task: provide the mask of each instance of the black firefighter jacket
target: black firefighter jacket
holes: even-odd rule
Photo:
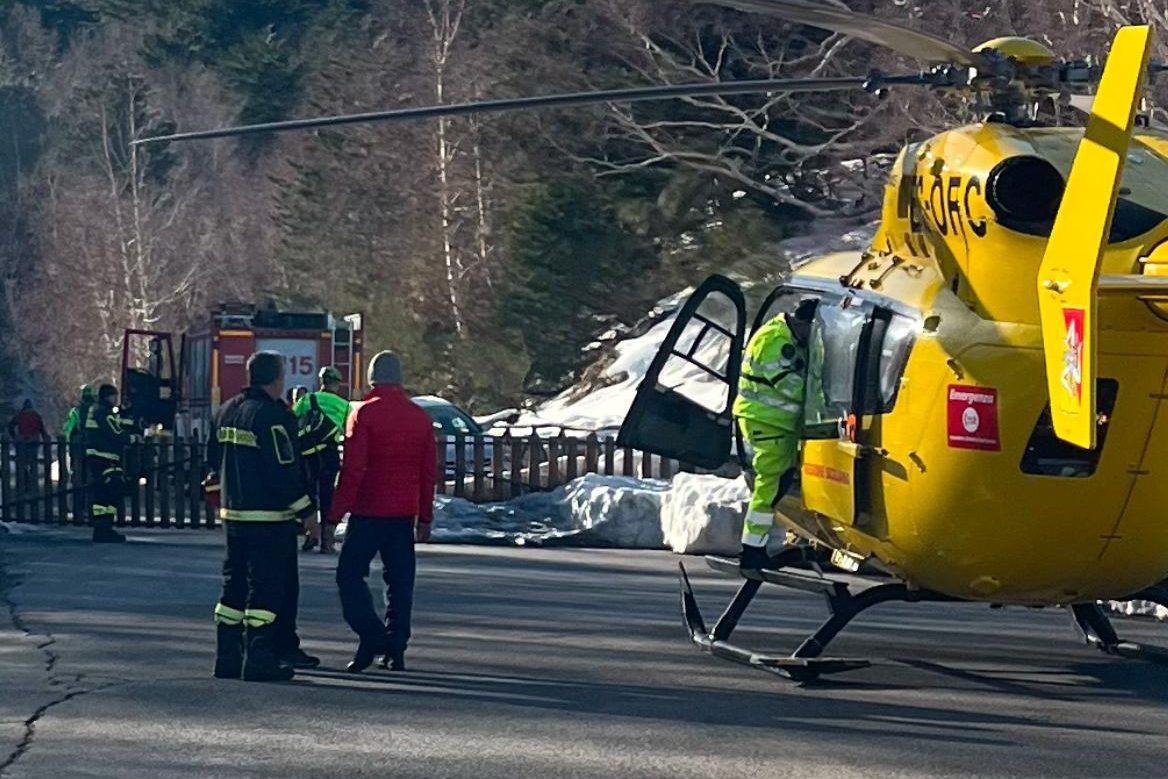
[[[272,522],[288,521],[308,515],[314,508],[307,492],[296,446],[297,421],[285,407],[259,388],[248,388],[221,407],[212,430],[208,452],[209,465],[218,480],[220,499],[220,518],[227,521]]]

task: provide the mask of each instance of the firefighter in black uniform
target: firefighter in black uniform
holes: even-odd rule
[[[315,508],[307,494],[296,447],[296,421],[283,404],[283,358],[275,352],[259,352],[248,361],[249,387],[221,407],[210,438],[209,460],[219,487],[220,517],[225,523],[227,544],[222,595],[215,609],[217,628],[217,650],[214,675],[219,678],[241,678],[250,681],[288,680],[295,674],[292,666],[278,662],[275,624],[281,611],[286,609],[288,569],[296,563],[299,520],[313,515]]]
[[[127,541],[125,537],[112,528],[126,492],[125,453],[132,434],[132,422],[120,416],[116,407],[117,390],[113,385],[103,384],[98,391],[96,403],[89,406],[84,423],[84,438],[89,487],[91,491],[90,509],[93,534],[92,540],[96,543],[119,543]]]

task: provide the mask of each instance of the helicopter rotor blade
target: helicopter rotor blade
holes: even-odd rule
[[[978,62],[974,54],[942,38],[874,17],[854,12],[842,7],[828,6],[803,0],[691,0],[695,2],[711,3],[744,11],[770,15],[840,33],[888,48],[899,53],[931,64],[950,63],[973,66]]]
[[[800,79],[775,79],[693,83],[478,101],[456,104],[416,107],[347,115],[292,120],[236,127],[179,133],[136,140],[133,145],[162,142],[220,138],[261,133],[271,133],[365,123],[409,121],[526,110],[571,107],[615,103],[628,103],[696,96],[823,92],[865,89],[873,86],[924,85],[929,82],[919,74],[905,75]]]

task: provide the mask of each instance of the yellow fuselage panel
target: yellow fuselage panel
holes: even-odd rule
[[[882,225],[869,255],[835,255],[803,266],[795,278],[837,279],[844,275],[859,294],[877,293],[915,309],[936,329],[917,338],[893,411],[861,422],[861,442],[876,451],[857,466],[868,487],[855,519],[816,515],[785,502],[780,515],[797,533],[874,558],[918,586],[956,597],[994,602],[1042,605],[1125,596],[1168,578],[1168,410],[1161,406],[1168,391],[1168,325],[1135,293],[1102,294],[1099,304],[1099,377],[1118,381],[1118,393],[1097,468],[1089,478],[1024,474],[1021,463],[1047,399],[1035,282],[1045,246],[1044,237],[1020,234],[999,224],[984,195],[988,175],[1004,157],[1019,154],[1040,155],[1065,174],[1077,143],[1074,131],[1031,131],[988,125],[948,133],[905,151],[889,184]],[[999,439],[997,451],[956,448],[949,439],[950,387],[992,388]],[[1128,165],[1120,195],[1145,210],[1168,205],[1168,166],[1150,139],[1143,139],[1138,163]],[[1109,246],[1102,266],[1105,274],[1139,274],[1140,260],[1168,238],[1168,224],[1154,220],[1150,231]]]
[[[981,124],[950,131],[903,150],[886,188],[881,227],[872,246],[875,252],[911,262],[936,265],[945,278],[954,282],[958,297],[984,318],[1028,324],[1039,324],[1037,297],[1029,287],[1037,277],[1047,242],[1040,224],[1026,232],[1002,225],[988,199],[994,171],[1006,158],[1033,157],[1048,161],[1064,178],[1071,165],[1083,131],[1071,129],[1023,129],[994,124]],[[1155,213],[1168,206],[1168,143],[1151,136],[1140,136],[1132,149],[1123,180],[1121,216],[1139,209]],[[1103,274],[1139,274],[1140,259],[1168,237],[1168,221],[1143,216],[1151,229],[1107,247],[1101,270]]]

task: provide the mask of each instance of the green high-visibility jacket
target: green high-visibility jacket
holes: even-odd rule
[[[320,409],[336,426],[337,430],[336,439],[342,442],[351,407],[350,402],[339,396],[327,391],[317,391],[303,396],[294,406],[293,412],[298,419],[308,415],[313,409],[313,397]]]
[[[771,426],[795,434],[801,429],[806,389],[807,361],[806,348],[797,343],[783,315],[772,319],[753,334],[747,346],[742,364],[738,393],[733,409],[735,416]]]
[[[82,435],[84,431],[84,423],[88,416],[89,409],[93,404],[85,402],[70,409],[63,427],[62,434],[66,441],[72,443],[75,434]]]

